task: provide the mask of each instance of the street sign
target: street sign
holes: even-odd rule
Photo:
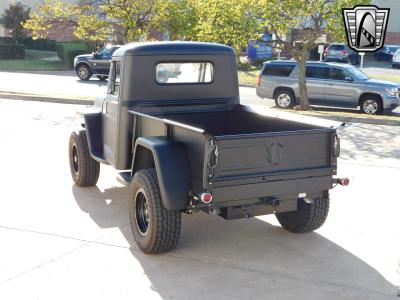
[[[320,61],[322,61],[324,50],[324,45],[322,44],[318,46],[318,52],[320,55]]]

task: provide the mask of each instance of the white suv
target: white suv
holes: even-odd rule
[[[400,49],[398,49],[393,56],[392,61],[392,67],[395,68],[400,68]]]

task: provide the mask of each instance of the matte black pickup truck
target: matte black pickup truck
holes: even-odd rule
[[[249,218],[254,216],[274,213],[283,227],[292,232],[307,232],[319,228],[327,217],[329,205],[328,191],[336,184],[347,185],[348,180],[335,178],[340,147],[335,128],[261,115],[240,104],[235,53],[232,48],[217,44],[186,42],[133,43],[118,49],[112,56],[107,95],[103,100],[96,101],[95,110],[84,114],[83,129],[72,133],[69,144],[70,169],[75,184],[79,186],[91,186],[97,183],[101,163],[108,164],[121,171],[120,177],[132,186],[129,200],[131,227],[138,246],[146,253],[161,253],[175,248],[179,239],[181,223],[181,213],[210,212],[226,219]]]

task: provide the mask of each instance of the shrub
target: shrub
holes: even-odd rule
[[[31,38],[33,37],[28,37],[18,41],[23,44],[24,44],[27,49],[39,50],[50,51],[56,51],[56,43],[54,40],[44,39],[37,39],[35,40]]]
[[[12,44],[16,42],[10,37],[0,37],[0,43],[3,44]]]
[[[25,48],[23,45],[19,44],[0,44],[0,59],[14,59],[18,58],[19,59],[23,59],[25,56]]]
[[[63,43],[57,43],[56,46],[56,50],[59,57],[65,66],[71,67],[73,64],[73,60],[76,55],[82,54],[90,52],[90,51],[89,47],[87,43],[79,42],[67,42]]]

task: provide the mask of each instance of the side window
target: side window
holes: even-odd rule
[[[267,64],[264,69],[263,71],[263,75],[275,76],[279,76],[288,77],[291,73],[293,70],[295,66],[293,65],[281,65]]]
[[[345,79],[347,75],[343,69],[337,68],[329,68],[329,79],[334,80],[345,80]]]
[[[113,61],[110,67],[110,68],[108,84],[107,92],[117,97],[118,97],[120,88],[120,79],[121,67],[121,63],[117,61]]]
[[[320,79],[327,79],[328,75],[327,76],[328,70],[328,69],[324,67],[312,66],[306,66],[306,76],[307,78]]]
[[[97,58],[100,59],[110,59],[112,55],[112,49],[108,48],[104,48],[100,49],[97,53]]]

